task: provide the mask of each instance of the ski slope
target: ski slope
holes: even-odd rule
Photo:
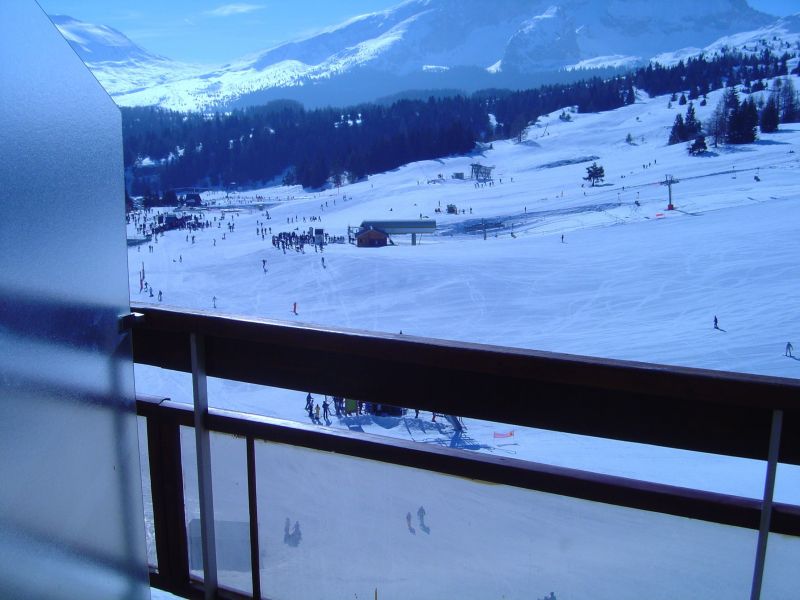
[[[800,125],[786,125],[750,146],[710,148],[705,156],[689,157],[684,144],[665,146],[678,104],[643,95],[636,104],[603,114],[572,114],[569,122],[558,119],[559,110],[531,125],[524,140],[497,142],[475,154],[411,164],[356,184],[315,193],[282,186],[232,194],[204,193],[206,219],[223,218],[236,227],[198,231],[193,245],[182,230],[164,234],[149,253],[147,245],[130,249],[131,299],[155,302],[140,291],[137,271],[144,264],[148,283],[164,293],[162,305],[208,310],[241,315],[605,357],[798,378],[800,361],[784,356],[785,342],[800,340],[797,310],[800,203]],[[392,581],[385,598],[539,598],[554,590],[558,598],[638,598],[644,588],[652,598],[674,598],[681,589],[691,598],[744,598],[752,550],[756,539],[749,532],[634,511],[405,471],[332,457],[310,462],[301,450],[274,449],[264,501],[277,508],[266,520],[273,597],[315,597],[288,579],[312,559],[323,572],[331,572],[332,597],[371,597],[379,575]],[[577,436],[465,419],[466,433],[457,437],[449,423],[422,418],[333,417],[331,425],[589,470],[756,498],[763,492],[764,463]],[[394,236],[395,246],[373,249],[331,243],[320,256],[312,248],[285,254],[255,232],[261,222],[275,233],[321,226],[331,235],[342,235],[365,219],[420,218],[436,218],[438,232],[412,247],[409,236]],[[210,380],[211,405],[305,421],[305,393]],[[774,536],[781,552],[772,557],[771,598],[792,598],[799,584],[789,565],[800,560],[800,544]],[[187,375],[137,367],[137,389],[191,403],[191,386]],[[408,532],[404,515],[421,504],[446,523],[442,537]],[[777,501],[800,503],[800,469],[780,465],[776,493]],[[222,512],[236,521],[239,485],[228,469],[220,471]],[[483,187],[449,177],[454,172],[469,173],[472,162],[495,166],[495,185]],[[286,516],[301,523],[305,542],[295,547],[280,542]],[[605,168],[606,180],[595,188],[581,179],[594,160]],[[325,561],[363,551],[356,574]],[[503,566],[497,578],[471,566],[487,553]],[[450,547],[453,569],[465,574],[456,587],[438,559]],[[419,564],[419,574],[397,573],[388,567],[396,547],[400,564]],[[669,174],[680,180],[673,188],[674,211],[667,211],[667,188],[659,183]],[[697,118],[708,119],[721,94],[714,91]],[[353,515],[344,532],[329,529],[346,526],[325,514]],[[240,452],[220,442],[219,453],[232,459]],[[466,212],[455,216],[443,212],[450,202]],[[357,550],[353,540],[381,546]],[[309,491],[296,497],[298,478]],[[349,492],[341,481],[352,481],[359,493]],[[637,585],[621,586],[636,574]]]

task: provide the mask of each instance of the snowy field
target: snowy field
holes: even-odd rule
[[[596,356],[790,377],[800,375],[800,361],[783,356],[787,340],[799,348],[797,256],[800,252],[800,124],[788,125],[748,146],[710,149],[705,156],[689,157],[683,144],[665,146],[678,106],[667,108],[668,97],[642,98],[635,105],[600,114],[573,114],[570,123],[558,119],[559,110],[528,129],[526,140],[499,142],[475,155],[411,164],[360,183],[318,193],[281,187],[232,194],[204,193],[205,216],[215,227],[196,232],[194,245],[183,230],[165,233],[152,246],[130,247],[131,299],[169,306],[213,310],[225,313]],[[391,580],[386,598],[541,598],[554,590],[558,599],[639,598],[644,588],[650,597],[734,598],[745,597],[754,543],[753,533],[658,515],[405,471],[389,488],[364,489],[365,498],[349,499],[336,482],[356,480],[359,491],[368,475],[342,457],[308,461],[296,450],[272,450],[286,454],[266,476],[281,490],[296,485],[298,476],[319,493],[298,501],[295,490],[260,494],[276,509],[265,520],[272,546],[267,541],[274,598],[315,597],[281,579],[313,561],[314,586],[329,578],[337,598],[369,597],[381,581]],[[465,419],[466,435],[456,438],[450,425],[411,414],[401,418],[333,418],[331,425],[630,477],[759,498],[763,490],[764,463],[610,441]],[[394,236],[395,246],[367,250],[347,244],[329,244],[321,255],[308,245],[304,254],[276,249],[256,229],[269,226],[274,234],[323,226],[330,235],[344,236],[363,220],[419,218],[420,214],[437,221],[437,234],[412,247],[409,236]],[[305,421],[305,393],[211,380],[211,405]],[[800,582],[787,565],[800,563],[800,543],[792,539],[771,546],[770,598],[795,598]],[[446,523],[442,537],[408,532],[405,512],[424,504],[431,519],[478,519],[487,493],[506,519]],[[187,375],[137,367],[137,390],[191,402],[191,386]],[[354,509],[353,533],[396,527],[377,537],[384,546],[366,549],[370,564],[353,561],[352,539],[329,531],[323,515],[343,515]],[[800,468],[780,466],[775,499],[800,505]],[[450,178],[453,172],[468,172],[473,161],[496,167],[492,187]],[[468,574],[483,554],[489,571],[513,557],[525,564],[501,569],[495,579]],[[303,542],[296,547],[280,542],[286,517],[303,524]],[[606,182],[594,188],[582,179],[593,160],[605,168]],[[383,566],[395,551],[401,564],[419,565],[420,573],[395,573]],[[144,265],[147,283],[164,294],[162,303],[140,291],[138,271]],[[667,188],[659,184],[669,173],[680,181],[673,189],[674,211],[667,211]],[[695,106],[700,120],[708,119],[721,94],[714,92],[706,107]],[[440,584],[460,578],[459,595],[448,594]],[[698,563],[709,546],[718,549],[714,564]],[[452,547],[453,563],[443,566],[434,559]],[[337,570],[334,556],[364,576]],[[638,573],[650,574],[636,585],[620,586]],[[450,203],[465,211],[457,216],[444,213]],[[358,591],[335,586],[358,580]],[[495,439],[494,434],[514,430],[513,438]],[[221,501],[222,511],[240,501]],[[593,581],[587,568],[604,576]],[[482,580],[495,587],[473,587]]]

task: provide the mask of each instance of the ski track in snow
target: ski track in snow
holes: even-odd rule
[[[684,144],[665,146],[666,133],[680,107],[666,108],[668,97],[657,97],[605,114],[575,114],[572,122],[559,121],[557,110],[529,129],[529,139],[548,129],[535,146],[498,141],[480,157],[468,156],[415,163],[337,190],[311,193],[295,188],[272,188],[235,194],[206,192],[203,198],[219,207],[241,204],[234,231],[221,240],[222,228],[196,232],[197,244],[185,243],[185,232],[167,232],[153,247],[130,248],[132,301],[151,300],[138,292],[137,270],[144,260],[148,282],[165,293],[163,305],[209,310],[216,295],[219,312],[579,354],[797,378],[800,362],[783,356],[786,340],[800,340],[797,317],[800,187],[800,124],[761,138],[776,143],[715,150],[716,156],[688,157]],[[382,584],[380,598],[540,598],[555,590],[557,598],[637,598],[644,588],[650,598],[673,598],[681,588],[691,597],[728,599],[747,589],[755,532],[466,481],[336,456],[263,444],[265,480],[258,497],[274,509],[264,516],[265,577],[272,597],[313,598],[317,582],[301,583],[290,579],[312,560],[333,572],[330,597],[367,597]],[[411,412],[403,418],[332,420],[335,428],[358,422],[363,431],[605,473],[757,498],[763,491],[764,463],[465,419],[466,431],[457,437],[450,424]],[[254,196],[297,198],[269,208],[273,233],[317,226],[336,236],[367,219],[435,217],[441,233],[412,248],[409,236],[393,236],[397,245],[373,250],[331,243],[322,254],[281,252],[252,234],[263,213],[247,201]],[[305,421],[305,393],[210,379],[210,403],[214,406]],[[766,581],[770,598],[793,598],[800,543],[772,535],[769,549],[779,548]],[[188,375],[136,366],[138,390],[192,402]],[[240,468],[214,470],[222,518],[245,519]],[[468,168],[476,160],[496,167],[495,186],[476,189],[473,182],[450,179],[432,186],[425,181]],[[800,468],[780,465],[775,500],[800,504]],[[582,181],[587,164],[569,161],[595,154],[608,175],[605,187],[589,187]],[[412,540],[404,517],[422,503],[428,512],[429,536],[418,525]],[[449,552],[468,569],[458,579],[441,576],[439,556]],[[216,438],[215,453],[238,463],[244,455],[236,440]],[[286,516],[302,526],[303,540],[294,548],[280,540]],[[677,211],[666,212],[665,174],[681,180],[672,190]],[[695,106],[700,120],[708,119],[721,93],[713,92],[706,107]],[[501,230],[465,231],[481,220],[505,223]],[[467,214],[437,214],[433,209],[453,202]],[[340,571],[342,557],[359,555],[358,566]],[[228,571],[222,580],[244,586],[246,576]],[[386,565],[397,564],[419,566],[415,576]],[[196,500],[188,493],[187,518],[197,514]],[[514,439],[494,440],[494,433],[512,431]],[[322,216],[322,223],[302,223],[302,216]],[[187,464],[187,491],[197,485]],[[286,217],[297,215],[301,221],[287,226]],[[714,314],[725,332],[712,329]],[[206,210],[209,221],[221,212]],[[534,165],[563,164],[543,170]],[[624,143],[629,132],[637,144]]]

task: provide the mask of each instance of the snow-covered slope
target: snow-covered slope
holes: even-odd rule
[[[216,263],[249,272],[248,260],[260,275],[261,261],[244,257],[260,255],[275,263],[264,283],[269,287],[308,289],[300,302],[302,319],[340,326],[393,331],[575,353],[789,376],[797,371],[793,362],[774,359],[774,351],[761,355],[763,336],[774,336],[779,351],[781,333],[746,317],[750,307],[759,314],[778,296],[766,288],[785,284],[778,278],[755,285],[742,278],[742,299],[722,294],[715,277],[698,271],[697,287],[683,291],[685,263],[672,264],[660,248],[695,248],[684,260],[700,264],[716,244],[746,237],[741,231],[721,232],[727,227],[756,225],[752,215],[767,215],[773,205],[784,206],[790,216],[800,192],[800,159],[796,153],[800,132],[791,124],[751,145],[711,149],[702,157],[689,157],[684,144],[665,145],[676,114],[686,111],[667,97],[648,99],[642,93],[636,104],[606,113],[573,115],[568,123],[559,118],[560,110],[541,118],[521,143],[497,142],[480,154],[411,164],[342,189],[348,200],[335,192],[307,193],[300,189],[269,188],[244,194],[242,200],[259,195],[275,203],[270,224],[275,231],[303,228],[302,222],[287,225],[287,217],[321,216],[324,228],[337,235],[368,218],[416,218],[421,214],[437,219],[439,235],[417,248],[406,247],[402,237],[397,248],[370,252],[347,246],[331,246],[328,271],[307,256],[285,257],[259,238],[249,236],[259,211],[240,217],[249,235],[220,249],[207,240],[199,246],[187,245],[182,236],[161,249],[163,256],[147,272],[182,273],[193,268],[185,259],[197,253],[211,273]],[[167,292],[167,302],[194,308],[207,308],[212,295],[219,296],[219,309],[284,319],[293,299],[256,291],[256,302],[236,282],[214,277],[204,295],[200,280]],[[742,314],[736,329],[747,326],[741,348],[730,354],[705,351],[701,342],[714,311]],[[357,274],[385,262],[399,281],[414,283],[415,292],[386,298],[372,303],[376,293],[362,294],[358,287],[374,285]],[[580,301],[564,313],[562,283],[619,280],[600,304]],[[638,283],[674,286],[676,301],[633,309]],[[493,188],[448,178],[451,172],[470,172],[470,162],[497,165]],[[583,179],[588,163],[601,162],[608,177],[604,186],[590,187]],[[659,185],[667,173],[682,181],[673,188],[678,211],[666,212],[666,188]],[[561,233],[586,237],[585,255],[572,245],[549,247]],[[773,242],[741,239],[738,243],[755,244],[751,260],[762,261],[774,250]],[[694,105],[701,121],[709,118],[722,92],[710,92],[707,106]],[[466,319],[446,320],[435,307],[443,298],[449,312],[456,305]],[[461,216],[437,214],[436,209],[453,203],[467,212]],[[482,241],[478,225],[486,218],[492,243]],[[169,259],[179,247],[185,248],[183,267]],[[323,289],[310,284],[319,276],[332,283]],[[224,207],[224,194],[205,196]],[[426,185],[441,173],[446,176],[443,184]],[[604,249],[603,257],[591,255],[591,246]],[[728,345],[741,334],[732,331],[725,337]],[[719,232],[711,226],[721,219],[727,223]],[[626,257],[624,247],[636,248],[636,254]],[[532,297],[513,290],[538,290]],[[201,238],[221,237],[213,230]],[[712,308],[717,300],[728,308]],[[697,238],[708,227],[704,242]],[[667,236],[656,245],[654,236]]]
[[[147,53],[113,30],[64,18],[59,26],[120,105],[158,104],[175,109],[199,109],[228,105],[266,89],[299,87],[331,82],[366,70],[390,78],[446,72],[458,68],[480,69],[485,73],[524,74],[573,66],[594,66],[627,64],[682,47],[703,47],[718,38],[772,24],[774,19],[749,7],[745,0],[712,0],[700,3],[689,0],[674,0],[668,3],[636,0],[508,0],[488,8],[484,0],[407,0],[388,10],[359,16],[303,39],[285,43],[218,68],[209,69],[173,63]],[[379,78],[373,78],[373,98],[388,94]],[[466,86],[475,73],[466,74],[462,83],[449,74],[448,87]],[[104,43],[110,46],[108,52],[101,50]]]
[[[135,59],[142,60],[153,60],[164,59],[141,48],[117,30],[103,25],[96,25],[80,21],[65,15],[50,15],[51,20],[78,53],[84,61],[95,63],[108,62],[122,62]]]

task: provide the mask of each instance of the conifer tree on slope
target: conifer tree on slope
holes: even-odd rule
[[[582,179],[589,181],[592,187],[596,186],[597,181],[603,181],[605,176],[603,167],[594,162],[592,165],[587,167],[587,176]]]
[[[699,134],[701,130],[701,124],[697,118],[693,102],[689,102],[686,115],[684,121],[687,139],[691,139]]]
[[[760,128],[762,133],[771,133],[777,131],[779,126],[779,114],[777,102],[775,94],[771,94],[767,100],[761,112],[760,119]]]
[[[737,107],[732,109],[729,114],[728,125],[727,142],[731,144],[745,144],[754,142],[756,139],[756,127],[758,124],[758,114],[753,99],[748,99],[743,102]]]
[[[778,99],[780,115],[780,122],[785,123],[800,122],[800,102],[791,79],[787,77],[782,83],[781,87],[778,93],[779,97]]]
[[[705,137],[701,134],[696,137],[693,143],[689,145],[688,150],[689,154],[694,156],[704,152],[708,149],[706,144]]]
[[[673,145],[687,140],[686,131],[686,127],[682,116],[680,113],[676,115],[674,123],[671,130],[668,142],[669,145]]]

